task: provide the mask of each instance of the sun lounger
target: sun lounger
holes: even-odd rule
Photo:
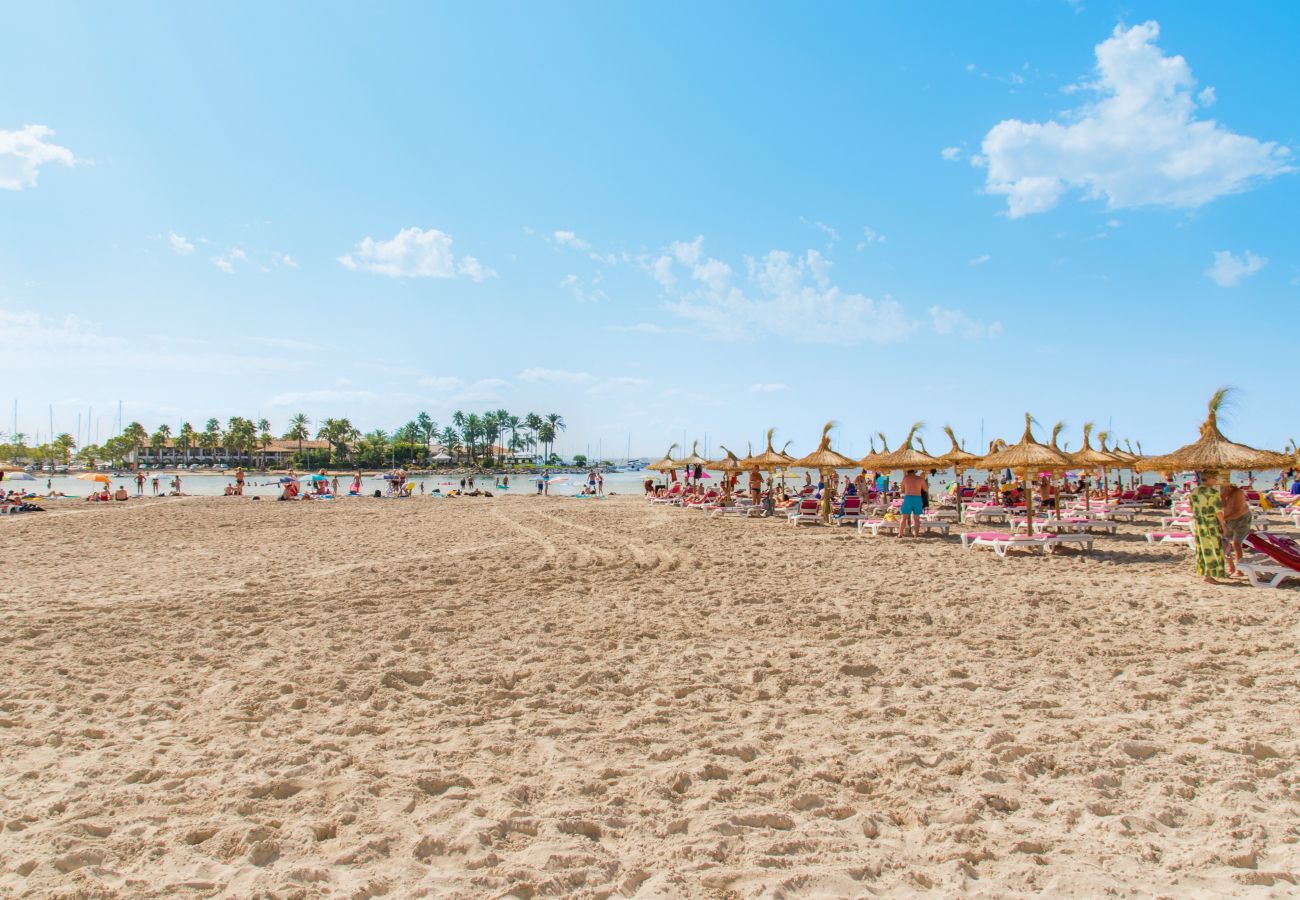
[[[1049,552],[1052,542],[1057,540],[1056,536],[1048,535],[1036,535],[1032,537],[1004,532],[971,532],[960,535],[964,549],[971,550],[977,547],[987,547],[993,550],[998,557],[1005,558],[1007,551],[1013,549],[1041,550],[1045,554]]]
[[[860,521],[863,517],[861,497],[856,496],[844,498],[842,510],[834,516],[834,524],[839,525],[851,525]]]
[[[1247,575],[1252,586],[1259,587],[1278,588],[1288,579],[1300,579],[1300,543],[1283,535],[1251,533],[1245,540],[1249,546],[1264,556],[1237,564],[1238,569]]]
[[[821,524],[818,500],[809,498],[801,500],[798,506],[788,514],[788,521],[790,525],[795,526],[802,524]]]
[[[1008,522],[1010,518],[1010,514],[1005,508],[997,507],[987,507],[977,510],[968,516],[969,520],[978,523],[990,523],[999,522],[1004,523]]]
[[[878,536],[882,531],[891,534],[898,535],[901,519],[863,518],[858,521],[857,525],[859,537],[865,533],[869,533],[873,536]],[[938,532],[946,536],[950,533],[951,522],[923,518],[918,525],[922,532]]]
[[[761,510],[761,507],[755,507],[751,504],[739,504],[730,506],[714,506],[708,511],[711,518],[721,518],[731,516],[745,517],[757,509]]]
[[[1154,544],[1170,544],[1181,545],[1190,547],[1194,545],[1193,534],[1186,532],[1150,532],[1145,535],[1147,542]]]

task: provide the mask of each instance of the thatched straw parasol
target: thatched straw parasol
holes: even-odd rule
[[[881,454],[874,460],[876,468],[883,471],[936,468],[940,467],[940,461],[936,458],[913,448],[912,444],[918,430],[923,427],[925,423],[919,421],[914,423],[904,441],[897,450]]]
[[[772,444],[772,439],[775,429],[769,428],[766,435],[767,444],[766,449],[762,454],[752,455],[740,461],[741,467],[746,470],[773,471],[790,467],[794,462],[791,457],[782,452],[774,450]]]
[[[1026,510],[1028,535],[1033,536],[1033,502],[1029,482],[1033,474],[1042,471],[1064,471],[1071,467],[1070,459],[1064,454],[1035,440],[1032,434],[1033,417],[1025,413],[1025,430],[1020,442],[1004,450],[991,453],[981,461],[981,467],[994,470],[1005,468],[1021,473],[1026,501]]]
[[[717,460],[708,462],[705,467],[717,471],[727,474],[734,474],[742,470],[741,460],[731,451],[723,445],[719,445],[725,452],[725,456]]]
[[[1280,454],[1229,441],[1218,429],[1218,413],[1231,392],[1226,387],[1215,392],[1208,405],[1208,414],[1201,426],[1199,440],[1163,456],[1147,457],[1137,464],[1142,471],[1167,471],[1226,472],[1285,467],[1290,464],[1288,458]]]
[[[829,433],[836,423],[829,421],[823,426],[822,437],[816,450],[790,464],[795,467],[814,469],[820,473],[824,486],[822,497],[821,509],[823,520],[829,520],[833,492],[831,488],[829,475],[839,468],[856,468],[857,462],[831,449]]]
[[[1083,447],[1078,451],[1068,455],[1073,467],[1088,471],[1102,471],[1105,489],[1108,493],[1108,486],[1106,482],[1106,469],[1118,467],[1121,463],[1113,454],[1090,447],[1091,435],[1096,423],[1088,422],[1084,424],[1084,434]],[[1085,509],[1090,509],[1090,492],[1085,489]]]
[[[19,472],[26,472],[24,467],[7,463],[0,463],[0,473]]]
[[[869,438],[870,452],[858,461],[858,465],[864,469],[870,471],[882,471],[877,467],[877,463],[886,455],[890,453],[884,433],[876,433],[880,441],[883,449],[879,451],[875,449],[875,438]]]
[[[960,445],[951,426],[946,424],[943,429],[952,444],[949,452],[940,456],[939,460],[943,467],[949,467],[953,468],[956,487],[958,521],[961,522],[962,488],[960,481],[960,475],[963,470],[973,468],[979,461],[980,457],[963,449]]]
[[[709,462],[705,467],[722,473],[723,491],[724,498],[730,499],[732,492],[732,479],[741,469],[740,459],[724,445],[719,445],[726,455],[718,460]]]
[[[709,461],[698,454],[698,440],[693,442],[693,447],[690,455],[680,460],[679,463],[685,467],[687,472],[687,479],[689,480],[695,466],[705,467]]]
[[[646,468],[663,473],[674,470],[680,465],[680,462],[675,460],[671,457],[671,453],[679,447],[675,442],[669,448],[664,458],[649,464]]]

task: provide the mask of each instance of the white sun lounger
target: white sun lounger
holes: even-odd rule
[[[790,525],[795,526],[802,524],[821,524],[821,520],[818,500],[802,500],[798,506],[788,514],[788,521]]]
[[[1262,561],[1243,561],[1237,564],[1237,568],[1247,575],[1251,585],[1255,587],[1278,588],[1288,579],[1295,579],[1300,580],[1300,570],[1293,569],[1276,563],[1264,557]]]
[[[961,535],[963,549],[972,550],[978,547],[986,547],[992,549],[998,557],[1005,558],[1007,551],[1014,548],[1033,550],[1037,549],[1046,554],[1057,537],[1050,535],[1038,535],[1031,537],[1024,535],[1016,535],[1000,532],[969,532]]]
[[[1181,545],[1190,547],[1194,545],[1194,539],[1192,534],[1187,532],[1150,532],[1145,535],[1147,542],[1154,544],[1164,544]]]
[[[857,526],[859,536],[867,532],[874,536],[878,536],[882,531],[896,535],[899,530],[901,519],[889,520],[874,518],[863,518],[858,521]],[[938,532],[946,536],[950,533],[951,522],[924,519],[918,524],[923,532]]]

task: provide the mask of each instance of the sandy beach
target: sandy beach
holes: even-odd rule
[[[225,498],[137,501],[117,507],[67,506],[0,524],[6,572],[0,603],[0,894],[7,896],[395,896],[784,897],[800,895],[1294,895],[1300,875],[1300,788],[1297,784],[1297,591],[1202,586],[1185,551],[1146,545],[1135,526],[1099,540],[1094,554],[1005,559],[961,551],[956,539],[861,539],[850,529],[794,529],[773,521],[717,520],[624,497],[598,501],[509,498],[284,504]]]

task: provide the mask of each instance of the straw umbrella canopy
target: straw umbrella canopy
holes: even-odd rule
[[[823,519],[829,519],[832,493],[827,475],[840,468],[852,468],[857,465],[856,461],[831,449],[829,432],[836,425],[832,420],[824,424],[821,440],[816,450],[792,463],[794,467],[814,469],[820,473],[825,486],[822,497],[822,511]]]
[[[940,468],[940,459],[913,448],[912,444],[918,430],[923,427],[924,422],[915,422],[904,441],[896,451],[878,454],[873,464],[880,470],[898,470]]]
[[[693,442],[692,453],[688,456],[679,461],[681,464],[694,466],[695,465],[705,465],[709,462],[698,454],[698,440]]]
[[[1198,471],[1227,472],[1286,467],[1290,460],[1284,455],[1229,441],[1220,431],[1218,425],[1218,414],[1229,392],[1222,388],[1215,392],[1208,405],[1207,417],[1200,427],[1200,437],[1194,442],[1163,456],[1146,457],[1137,464],[1140,471]]]
[[[959,444],[951,425],[945,425],[943,429],[952,444],[949,452],[944,454],[938,458],[943,467],[953,469],[956,486],[958,522],[962,520],[962,490],[960,482],[960,475],[963,470],[975,467],[981,458],[977,455],[964,450]]]
[[[1032,434],[1033,417],[1025,413],[1025,430],[1020,442],[1003,450],[992,452],[981,461],[981,467],[989,469],[1010,469],[1021,474],[1026,501],[1027,528],[1029,536],[1033,535],[1033,503],[1029,480],[1032,474],[1043,471],[1064,471],[1071,467],[1070,457],[1035,440]]]
[[[724,445],[720,445],[726,455],[718,460],[709,462],[705,467],[723,473],[723,495],[730,498],[732,478],[742,470],[740,459]]]
[[[794,460],[782,451],[777,451],[773,448],[772,441],[775,429],[769,428],[766,434],[766,450],[758,455],[751,454],[738,463],[743,471],[774,472],[789,468]]]
[[[24,467],[7,463],[0,463],[0,473],[19,472],[24,472],[25,468]]]
[[[1102,471],[1104,482],[1106,469],[1116,467],[1120,462],[1114,455],[1105,451],[1092,448],[1090,442],[1095,423],[1087,422],[1084,426],[1084,434],[1083,447],[1078,451],[1068,455],[1073,467],[1089,471]],[[1090,509],[1090,495],[1085,491],[1085,508]]]
[[[1110,432],[1100,432],[1099,439],[1101,450],[1114,458],[1115,463],[1112,467],[1117,471],[1117,486],[1122,492],[1123,485],[1120,473],[1125,467],[1136,473],[1134,467],[1137,457],[1120,449],[1118,445],[1119,441],[1115,439],[1115,445],[1111,447],[1106,446],[1111,437]]]
[[[875,448],[874,438],[869,439],[870,452],[858,461],[858,465],[864,469],[870,471],[881,471],[877,464],[884,456],[890,453],[884,433],[877,433],[876,437],[880,439],[883,449],[879,451]]]
[[[674,470],[680,465],[680,462],[675,460],[671,457],[671,453],[679,447],[675,442],[669,448],[664,458],[649,464],[646,468],[662,473]]]

